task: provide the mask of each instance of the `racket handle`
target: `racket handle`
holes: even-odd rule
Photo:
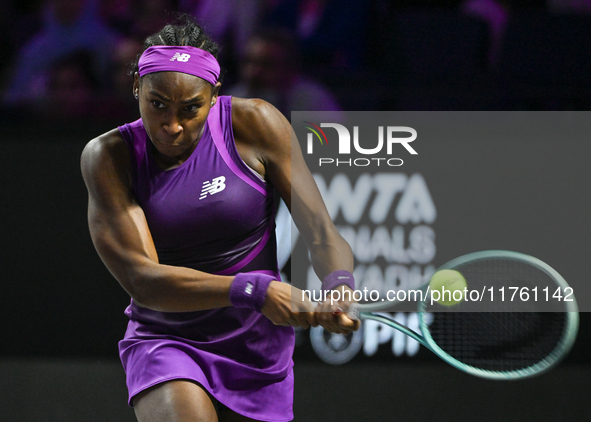
[[[359,305],[356,303],[352,303],[349,308],[347,315],[350,319],[355,320],[359,320],[360,318],[360,314]]]
[[[359,320],[360,318],[360,314],[359,305],[356,303],[352,303],[349,308],[347,315],[350,319],[355,320]],[[342,313],[344,311],[340,310],[337,310],[339,311],[332,312],[332,315],[336,316]],[[319,305],[320,304],[318,302],[313,302],[313,305],[316,309]]]

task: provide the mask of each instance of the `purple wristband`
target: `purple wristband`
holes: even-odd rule
[[[260,313],[265,301],[267,289],[271,281],[275,280],[275,277],[258,273],[237,273],[230,288],[229,297],[232,305],[238,308],[250,308]]]
[[[331,290],[340,285],[347,285],[351,290],[355,290],[355,281],[353,275],[349,272],[345,270],[339,270],[331,273],[324,278],[322,282],[322,289],[326,291]]]

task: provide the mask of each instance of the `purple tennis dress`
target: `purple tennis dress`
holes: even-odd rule
[[[133,191],[145,214],[161,263],[187,267],[214,274],[230,275],[240,272],[260,272],[278,277],[274,228],[274,205],[272,189],[240,159],[233,139],[231,97],[220,96],[210,113],[201,138],[192,155],[179,167],[166,171],[159,168],[152,156],[152,146],[141,120],[119,127],[120,131],[132,152]],[[262,314],[250,309],[229,307],[204,311],[172,313],[159,312],[140,307],[132,301],[125,312],[130,320],[124,338],[119,344],[120,357],[126,373],[130,401],[140,391],[168,380],[185,379],[196,381],[221,403],[236,412],[251,418],[266,421],[288,421],[293,419],[293,364],[294,330],[290,327],[275,326]]]

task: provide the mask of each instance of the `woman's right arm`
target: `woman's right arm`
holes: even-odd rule
[[[88,219],[90,232],[93,243],[100,257],[111,273],[139,306],[159,311],[170,312],[192,311],[231,306],[229,298],[229,289],[234,277],[213,275],[187,268],[160,264],[144,213],[131,192],[131,174],[129,150],[118,130],[113,130],[89,142],[82,153],[81,162],[82,174],[89,194]]]
[[[229,295],[234,276],[219,276],[188,268],[160,264],[144,213],[132,194],[129,149],[117,129],[113,130],[89,142],[82,153],[81,162],[82,173],[89,195],[88,218],[91,237],[98,254],[111,273],[139,306],[162,312],[187,312],[232,306]],[[291,293],[289,285],[274,280],[269,287],[263,312],[274,324],[306,327],[317,324],[308,303],[301,303],[301,312],[292,310]]]

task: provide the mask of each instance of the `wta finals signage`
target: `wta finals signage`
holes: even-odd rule
[[[420,139],[416,129],[398,121],[392,113],[346,112],[339,123],[334,122],[335,113],[309,112],[293,112],[291,121],[306,161],[336,227],[352,248],[355,260],[356,291],[366,292],[367,300],[380,300],[386,297],[388,291],[404,290],[420,285],[422,280],[434,272],[433,260],[436,254],[436,239],[433,225],[437,218],[437,210],[428,187],[428,180],[416,169]],[[417,343],[376,322],[365,321],[361,330],[347,336],[329,334],[320,327],[310,330],[310,340],[315,351],[323,361],[335,364],[344,363],[352,358],[362,349],[365,355],[370,356],[376,353],[380,344],[390,343],[393,355],[415,355],[419,348]],[[300,289],[309,291],[312,297],[320,296],[320,281],[314,272],[305,246],[301,240],[296,242],[292,254],[292,284]],[[416,315],[400,312],[395,316],[406,324],[413,325]]]
[[[399,293],[409,293],[445,262],[471,252],[495,249],[521,252],[544,260],[563,276],[571,287],[582,312],[590,310],[591,289],[585,273],[590,229],[587,207],[582,206],[590,168],[586,161],[591,121],[587,112],[295,112],[290,117],[302,153],[337,228],[351,246],[355,257],[356,299],[365,302],[389,300],[396,291],[397,306],[389,309],[401,324],[417,330],[416,301],[401,299]],[[331,335],[316,327],[299,340],[309,341],[319,357],[330,363],[342,363],[356,356],[380,356],[415,355],[420,348],[413,340],[377,322],[365,321],[361,330],[348,337]],[[292,251],[292,284],[319,297],[320,283],[312,268],[306,246],[298,239]],[[428,353],[418,353],[427,360]],[[292,241],[298,238],[294,230]]]

